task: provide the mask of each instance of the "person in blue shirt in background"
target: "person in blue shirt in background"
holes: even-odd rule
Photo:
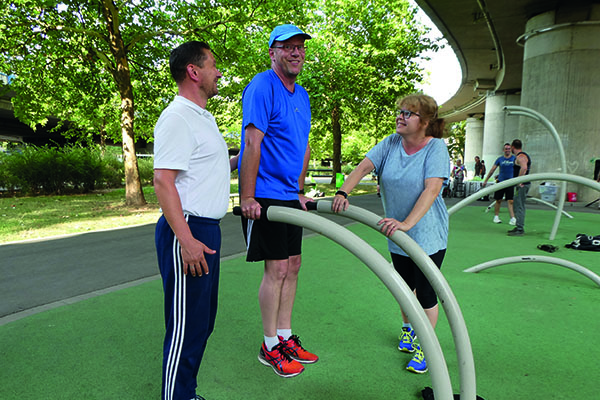
[[[512,153],[511,144],[505,142],[503,155],[497,158],[493,166],[484,180],[481,187],[485,187],[489,179],[497,168],[500,168],[497,180],[500,182],[513,178],[514,170],[515,157]],[[506,199],[510,217],[509,225],[515,225],[516,221],[513,204],[514,192],[514,186],[511,186],[494,192],[494,197],[495,201],[494,208],[494,214],[493,223],[502,223],[499,217],[499,212],[502,200],[504,197]]]

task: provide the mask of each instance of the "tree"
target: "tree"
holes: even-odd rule
[[[341,171],[342,131],[352,131],[362,133],[364,141],[374,141],[393,131],[394,123],[395,103],[398,97],[415,91],[414,84],[421,79],[421,72],[417,63],[419,55],[426,50],[434,49],[438,46],[425,36],[426,28],[414,21],[415,11],[405,0],[377,0],[366,2],[358,2],[349,0],[322,1],[313,15],[313,22],[309,29],[313,37],[308,43],[307,61],[304,72],[300,75],[300,81],[307,89],[311,98],[314,125],[312,130],[311,145],[319,150],[319,143],[330,142],[334,173]]]
[[[465,144],[466,132],[466,121],[461,121],[450,124],[447,130],[448,134],[448,148],[450,155],[451,160],[455,160],[460,159],[464,161]]]
[[[159,113],[173,95],[174,87],[168,76],[167,60],[170,49],[185,40],[197,39],[209,42],[220,60],[236,64],[241,69],[253,57],[246,57],[258,42],[255,37],[265,35],[260,27],[274,27],[278,22],[304,18],[298,14],[308,2],[265,0],[240,1],[236,0],[207,0],[174,2],[163,0],[96,0],[85,2],[68,0],[58,3],[41,0],[2,1],[0,12],[0,71],[17,76],[10,87],[17,93],[13,101],[16,116],[33,127],[46,123],[48,116],[55,116],[86,132],[101,133],[122,142],[124,159],[127,204],[133,206],[144,205],[135,150],[136,138],[151,138],[154,124]]]

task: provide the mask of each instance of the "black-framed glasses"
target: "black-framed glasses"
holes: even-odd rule
[[[300,52],[305,52],[306,48],[304,45],[293,45],[285,44],[287,45],[277,46],[272,46],[272,48],[276,48],[285,50],[287,52],[292,52],[296,49]]]
[[[420,116],[421,115],[413,111],[405,109],[400,109],[402,110],[398,110],[398,116],[402,116],[405,120],[410,118],[413,115]]]

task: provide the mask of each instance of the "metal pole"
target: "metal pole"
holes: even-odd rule
[[[504,109],[508,115],[512,114],[517,115],[526,116],[536,120],[546,127],[550,131],[558,146],[562,172],[566,174],[567,173],[566,164],[566,159],[563,146],[559,136],[553,125],[545,116],[534,110],[520,106],[505,106]],[[562,181],[559,193],[559,201],[556,215],[555,216],[554,223],[548,240],[553,240],[556,235],[562,212],[564,207],[566,191],[566,182]]]
[[[392,267],[385,258],[358,236],[341,226],[320,216],[287,207],[272,206],[267,209],[267,218],[272,221],[289,223],[307,228],[319,233],[340,244],[360,259],[374,272],[390,291],[410,319],[425,351],[431,374],[432,384],[436,399],[449,400],[453,399],[452,389],[447,367],[443,355],[441,347],[432,326],[422,308],[411,290]]]
[[[460,399],[465,400],[476,400],[476,377],[472,349],[465,321],[457,301],[442,273],[431,259],[415,241],[403,231],[397,231],[389,238],[403,249],[417,265],[428,279],[440,300],[449,321],[456,349],[461,383]],[[338,214],[350,218],[365,224],[381,233],[381,228],[377,223],[382,219],[378,215],[362,208],[350,205],[348,209]],[[317,212],[335,214],[332,210],[332,202],[327,200],[319,200],[317,204]]]

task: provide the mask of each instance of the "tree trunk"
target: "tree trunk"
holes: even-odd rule
[[[126,205],[136,207],[142,206],[146,204],[142,189],[137,160],[135,152],[135,142],[133,125],[134,119],[134,99],[129,66],[125,46],[119,27],[119,19],[118,10],[112,0],[104,0],[102,6],[102,11],[107,23],[110,49],[115,61],[114,67],[111,71],[120,94],[121,100],[121,127],[123,146],[124,165],[126,190]]]
[[[332,123],[333,145],[333,161],[332,165],[333,173],[331,184],[336,184],[336,173],[341,172],[341,135],[342,137],[340,120],[341,116],[341,110],[339,105],[335,105],[332,111]]]

